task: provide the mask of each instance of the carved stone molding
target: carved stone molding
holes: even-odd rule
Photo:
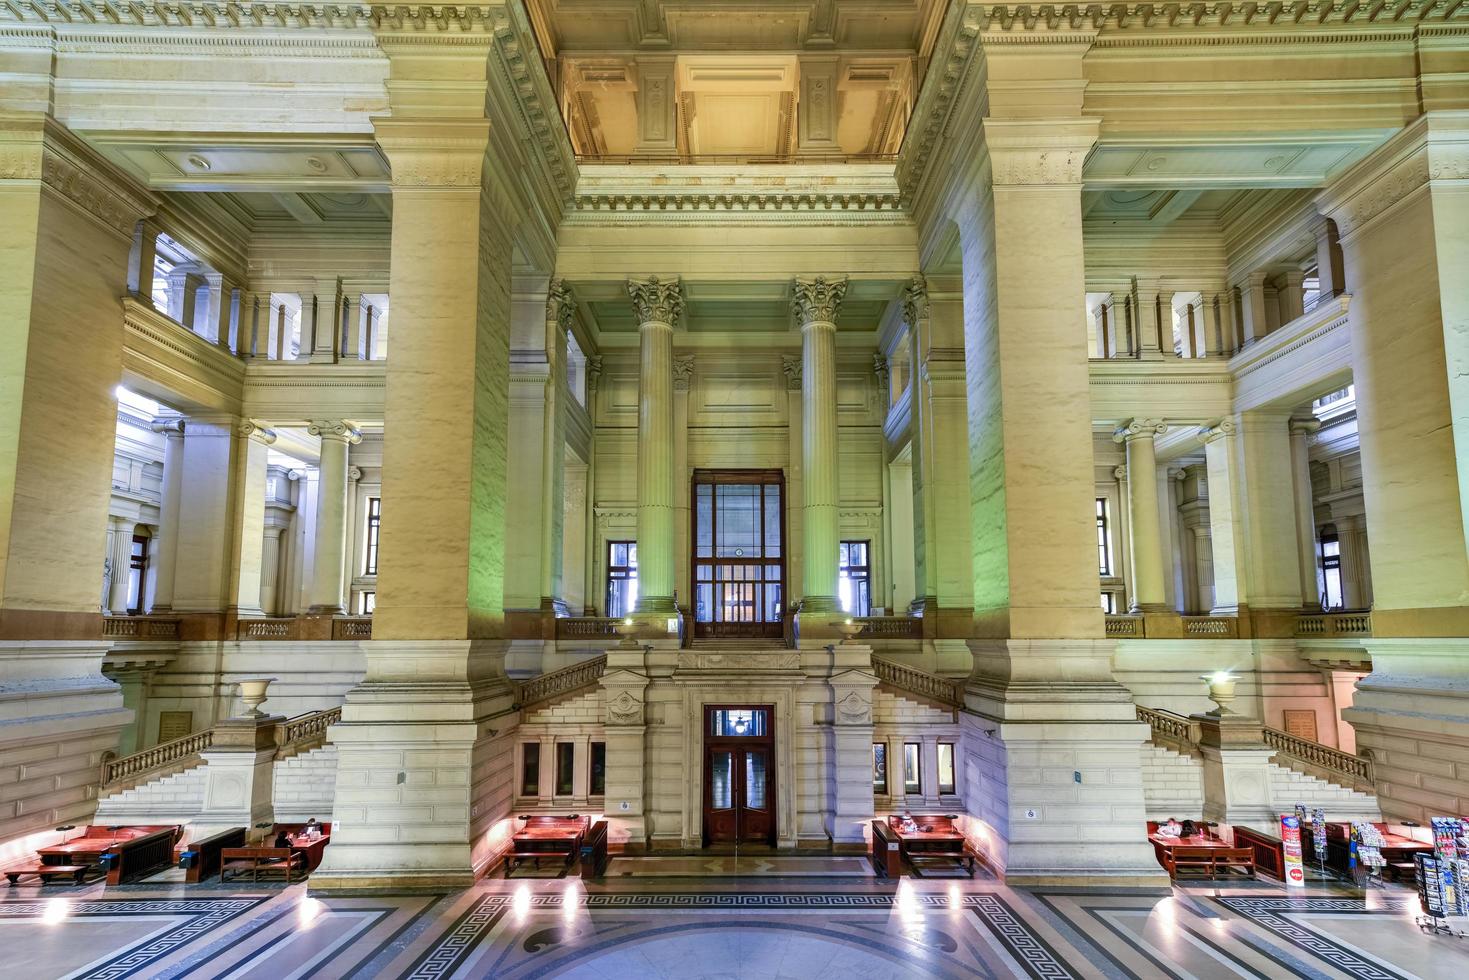
[[[164,435],[167,439],[181,437],[184,433],[186,424],[184,418],[161,418],[152,420],[150,427],[153,432]]]
[[[919,320],[929,317],[929,299],[927,282],[924,276],[916,274],[905,288],[903,304],[905,321],[911,329]]]
[[[684,302],[680,281],[676,278],[664,282],[654,275],[645,280],[630,279],[626,282],[628,291],[640,323],[662,323],[672,325],[677,323],[681,316]]]
[[[848,279],[844,277],[828,279],[822,275],[812,278],[798,278],[794,281],[793,312],[801,324],[816,323],[834,323],[841,303],[848,286]]]
[[[1145,438],[1152,439],[1165,433],[1168,427],[1165,421],[1153,419],[1135,419],[1124,423],[1115,430],[1113,438],[1116,443],[1124,443],[1136,438]]]
[[[589,390],[594,391],[598,389],[603,370],[603,354],[588,354],[586,361],[587,381]]]
[[[383,119],[375,122],[374,131],[377,142],[390,161],[392,185],[396,188],[429,188],[433,187],[462,189],[481,187],[486,150],[489,142],[489,124],[487,120],[423,121]]]
[[[252,439],[265,445],[272,445],[277,439],[277,433],[259,420],[245,419],[240,421],[237,427],[237,433],[243,438]]]
[[[835,704],[838,723],[852,725],[870,724],[872,720],[870,701],[861,697],[856,691],[848,691],[846,695],[839,699]]]
[[[135,187],[128,178],[97,157],[91,150],[56,123],[35,116],[6,121],[0,128],[0,180],[38,180],[117,233],[130,238],[139,219],[153,214],[156,209],[155,199],[145,191]]]
[[[360,482],[364,474],[362,469],[356,466],[350,466],[348,470],[348,476],[349,482],[355,483]]]
[[[787,671],[800,669],[800,654],[795,652],[765,653],[702,653],[681,651],[678,660],[678,670],[739,671],[778,670]]]
[[[678,355],[673,358],[673,382],[674,390],[686,392],[690,390],[694,374],[695,360],[694,355]]]
[[[571,288],[560,277],[551,280],[548,290],[546,304],[546,316],[548,322],[555,322],[562,332],[570,331],[575,315],[575,303]]]
[[[361,431],[349,420],[311,420],[307,427],[308,433],[326,440],[337,441],[352,445],[360,444],[361,438]]]
[[[644,702],[633,696],[628,690],[622,690],[606,703],[607,717],[607,724],[632,725],[638,725],[643,723],[644,717]]]
[[[1201,426],[1198,431],[1199,438],[1206,444],[1212,442],[1217,439],[1226,438],[1233,435],[1236,430],[1236,425],[1232,418],[1226,417],[1211,425]]]
[[[889,389],[889,367],[887,358],[883,355],[874,353],[873,358],[873,369],[880,391],[885,392]]]
[[[787,390],[800,390],[802,386],[802,361],[801,356],[781,355],[782,368],[786,381]]]
[[[1127,471],[1125,465],[1116,465],[1111,472],[1114,479],[1121,482],[1125,482],[1127,478]]]

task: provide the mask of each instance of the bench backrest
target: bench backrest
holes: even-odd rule
[[[541,828],[580,832],[585,832],[590,826],[590,817],[552,816],[534,815],[526,818],[524,829]]]
[[[940,815],[914,815],[910,818],[920,831],[929,832],[937,832],[960,833],[954,820],[948,816]],[[906,818],[901,815],[892,815],[887,818],[887,825],[895,831],[900,828]]]
[[[1197,847],[1175,846],[1169,852],[1173,861],[1177,864],[1180,860],[1188,862],[1195,862],[1211,860],[1218,854],[1232,849],[1209,847]]]
[[[1216,862],[1239,863],[1248,863],[1253,865],[1255,856],[1254,848],[1242,847],[1240,848],[1214,848]]]
[[[237,847],[222,849],[221,856],[223,860],[246,858],[289,858],[293,852],[291,848],[259,847]]]

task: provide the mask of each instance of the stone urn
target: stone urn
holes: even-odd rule
[[[865,625],[849,617],[841,621],[837,621],[830,624],[843,638],[841,642],[844,645],[856,645],[858,636],[862,631]]]
[[[632,617],[627,617],[616,622],[613,627],[614,632],[621,638],[617,645],[618,649],[634,650],[641,649],[641,644],[637,641],[642,634],[642,625]]]
[[[1216,704],[1216,710],[1211,713],[1221,716],[1234,714],[1228,705],[1236,698],[1237,678],[1225,670],[1201,677],[1208,685],[1208,697]]]
[[[264,713],[260,709],[260,705],[267,700],[267,688],[276,678],[271,677],[239,680],[240,697],[246,708],[245,716],[255,718],[264,717]]]

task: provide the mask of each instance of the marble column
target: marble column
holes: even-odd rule
[[[285,527],[275,524],[267,523],[264,528],[261,568],[261,591],[260,606],[265,616],[279,615],[278,604],[278,590],[281,549],[281,537]]]
[[[1167,431],[1167,425],[1160,420],[1132,419],[1114,433],[1114,441],[1125,444],[1127,475],[1127,511],[1130,530],[1130,555],[1133,574],[1131,608],[1132,612],[1161,612],[1167,609],[1156,473],[1155,437]]]
[[[571,396],[566,387],[566,338],[575,318],[575,302],[570,289],[562,280],[552,279],[548,290],[545,324],[545,345],[549,372],[544,389],[541,464],[540,568],[539,585],[542,616],[554,617],[558,603],[564,607],[562,558],[564,531],[565,461],[566,452],[564,399]]]
[[[800,325],[802,340],[802,410],[804,495],[803,618],[809,614],[819,631],[827,616],[838,610],[837,594],[839,557],[839,469],[836,401],[835,342],[837,310],[847,288],[847,280],[819,277],[795,280],[793,307]]]
[[[626,285],[639,321],[640,350],[637,505],[638,578],[637,612],[652,619],[665,618],[673,612],[674,570],[674,519],[675,475],[673,471],[673,331],[684,306],[679,280],[660,281],[655,275],[645,280],[629,280]]]
[[[1320,429],[1320,422],[1313,418],[1292,418],[1290,424],[1293,497],[1296,521],[1302,608],[1315,611],[1320,608],[1318,540],[1314,514],[1314,503],[1309,462],[1309,437]]]
[[[317,504],[316,543],[309,614],[329,616],[345,614],[344,598],[345,586],[344,580],[347,531],[348,458],[350,446],[361,442],[361,433],[351,421],[333,419],[312,421],[308,426],[309,433],[320,438],[319,489]]]
[[[1164,357],[1164,344],[1171,353],[1171,332],[1166,337],[1163,323],[1160,317],[1160,286],[1156,280],[1135,280],[1135,307],[1137,311],[1138,345],[1138,357],[1143,360],[1158,360]]]
[[[110,519],[109,546],[109,587],[108,610],[114,616],[128,615],[129,568],[131,560],[132,540],[134,522],[128,518],[114,517]]]
[[[691,547],[689,536],[692,522],[690,508],[691,475],[688,464],[689,400],[695,373],[695,358],[692,354],[675,356],[674,361],[674,380],[673,468],[675,481],[674,512],[675,542],[675,591],[676,597],[681,584],[687,590],[691,581],[690,555]],[[694,596],[690,593],[684,593],[680,604],[684,612],[691,612]]]
[[[163,473],[160,500],[160,533],[155,540],[151,560],[155,576],[150,612],[166,612],[172,609],[176,576],[177,546],[182,498],[184,469],[183,454],[185,421],[180,418],[156,419],[152,424],[153,430],[164,437]]]
[[[1236,427],[1232,418],[1225,418],[1212,425],[1201,428],[1198,433],[1205,446],[1214,593],[1211,615],[1225,616],[1240,614],[1242,582],[1241,528],[1236,506],[1238,490],[1234,469],[1235,449],[1233,443]]]
[[[423,58],[423,45],[387,39],[382,43],[392,65],[391,116],[375,119],[375,136],[392,169],[392,204],[390,305],[400,324],[387,365],[385,412],[393,429],[384,444],[382,494],[388,510],[381,530],[373,643],[364,644],[364,678],[345,698],[342,721],[331,730],[339,755],[334,815],[341,823],[312,882],[317,890],[468,887],[498,853],[508,827],[516,724],[513,689],[504,674],[504,592],[512,241],[517,218],[490,147],[490,121],[480,116],[489,96],[486,74],[493,62],[487,36],[466,34],[453,59]]]
[[[267,448],[277,440],[276,432],[260,422],[246,419],[240,422],[237,429],[238,440],[233,469],[231,494],[235,503],[230,522],[231,553],[234,559],[230,571],[227,609],[240,617],[261,616],[261,581],[264,540],[264,511],[267,458]]]
[[[793,609],[803,596],[803,581],[794,572],[804,567],[804,507],[795,505],[798,500],[804,504],[804,445],[802,417],[802,361],[799,356],[781,355],[781,366],[785,384],[788,424],[786,503],[787,519],[784,542],[787,560],[786,609]]]

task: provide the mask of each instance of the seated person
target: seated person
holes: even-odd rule
[[[310,837],[316,837],[321,835],[321,827],[314,817],[308,819],[303,829],[303,835]]]
[[[284,830],[278,833],[273,846],[277,848],[289,848],[291,845],[290,837]]]
[[[1182,834],[1182,829],[1176,819],[1170,817],[1168,821],[1164,824],[1159,826],[1157,832],[1159,836],[1171,838],[1179,838]]]
[[[1186,838],[1195,836],[1200,833],[1199,827],[1191,820],[1186,819],[1183,823],[1180,830],[1180,835]]]

